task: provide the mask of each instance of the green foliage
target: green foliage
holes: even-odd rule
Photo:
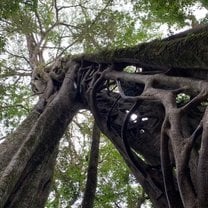
[[[0,35],[0,55],[2,51],[3,51],[6,44],[6,38],[5,37],[1,37]],[[1,67],[1,66],[0,65],[0,67]]]
[[[88,122],[92,122],[88,112],[82,111],[75,119],[75,124],[77,119],[81,120],[77,127],[76,124],[70,126],[70,127],[66,133],[60,144],[60,150],[58,155],[56,168],[54,176],[54,180],[51,193],[48,201],[46,207],[49,208],[66,207],[70,207],[80,201],[85,185],[86,174],[88,162],[89,147],[90,137],[90,131],[91,124],[86,122],[87,118],[89,119]],[[81,131],[79,133],[79,127],[81,127]],[[72,134],[72,132],[76,132],[76,134]]]
[[[31,95],[31,91],[23,85],[13,84],[4,84],[0,82],[0,125],[3,125],[2,129],[4,132],[4,134],[10,132],[19,125],[20,121],[22,121],[26,114],[30,111],[32,104],[32,98],[28,99]]]
[[[176,99],[176,103],[179,105],[183,105],[189,102],[190,100],[190,95],[184,94],[186,93],[181,93],[177,95]]]
[[[120,11],[116,9],[112,8],[108,8],[103,11],[97,16],[95,18],[88,16],[85,22],[81,21],[77,24],[78,30],[74,34],[74,38],[79,37],[79,41],[83,43],[84,50],[86,53],[100,50],[104,48],[108,48],[123,47],[129,45],[134,45],[141,41],[149,38],[150,36],[145,29],[135,29],[138,21],[136,17],[132,15],[125,11]],[[79,18],[83,19],[82,17]]]
[[[143,198],[142,193],[142,189],[140,185],[136,181],[134,177],[130,172],[130,171],[126,165],[118,152],[112,144],[107,140],[103,138],[101,145],[101,151],[99,168],[98,183],[96,198],[94,207],[102,207],[107,208],[116,207],[116,206],[133,208],[138,202],[139,197]]]
[[[32,10],[32,11],[36,10],[37,6],[38,0],[26,0],[28,1],[22,0],[1,0],[0,3],[0,18],[3,18],[8,19],[15,15],[20,13],[20,12],[25,10],[26,9]]]
[[[20,0],[13,0],[9,1],[5,0],[1,0],[3,1],[0,1],[0,28],[1,26],[0,35],[0,52],[4,51],[4,49],[7,44],[8,38],[15,34],[20,33],[26,34],[36,30],[36,25],[32,18],[32,13],[36,11],[37,7],[38,0],[26,0],[28,1]]]
[[[182,0],[178,1],[160,0],[154,1],[156,0],[142,0],[134,3],[134,11],[139,11],[143,13],[142,22],[145,24],[151,24],[151,22],[164,23],[166,23],[170,25],[176,24],[180,27],[181,27],[187,24],[186,20],[188,19],[191,14],[192,16],[192,11],[191,7],[198,1],[194,0]]]
[[[206,0],[200,0],[200,2],[207,10],[208,8],[208,1]]]

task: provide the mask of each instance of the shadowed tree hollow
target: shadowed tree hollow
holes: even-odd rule
[[[115,146],[149,197],[155,208],[165,208],[169,207],[178,208],[208,208],[208,127],[207,123],[208,119],[207,103],[208,93],[208,26],[205,25],[162,40],[157,40],[137,45],[133,47],[111,50],[106,50],[96,54],[86,54],[61,58],[41,73],[37,70],[33,72],[32,81],[32,88],[35,93],[40,94],[40,98],[33,110],[13,134],[8,136],[0,146],[0,207],[30,208],[43,207],[48,196],[60,139],[75,114],[81,109],[86,109],[90,110],[100,131],[106,135]]]

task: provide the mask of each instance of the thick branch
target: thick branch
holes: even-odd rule
[[[172,38],[161,40],[155,40],[150,42],[144,43],[138,45],[133,47],[117,49],[113,50],[107,50],[100,52],[96,54],[86,54],[80,57],[75,58],[75,60],[84,60],[97,63],[125,63],[132,64],[136,65],[140,67],[150,67],[154,69],[159,69],[165,71],[170,68],[189,69],[203,69],[208,70],[208,57],[207,59],[208,48],[207,44],[208,40],[208,25],[203,26],[196,31],[191,30],[181,36],[177,36]]]

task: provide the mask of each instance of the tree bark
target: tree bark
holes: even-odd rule
[[[53,100],[47,105],[44,111],[41,115],[35,110],[33,110],[20,127],[12,134],[8,138],[1,146],[2,151],[0,155],[1,161],[0,171],[1,175],[0,180],[0,207],[15,207],[19,208],[34,207],[43,207],[47,198],[53,173],[59,140],[63,134],[65,129],[72,119],[75,114],[79,109],[80,105],[76,100],[76,93],[73,82],[77,65],[72,63],[70,69],[66,75],[60,90]]]
[[[82,203],[82,208],[93,208],[93,204],[94,202],[97,184],[97,174],[98,170],[99,154],[100,133],[100,131],[96,124],[97,123],[94,123],[92,135],[92,142],[91,146],[89,163],[88,167],[87,176],[87,180],[85,189],[84,193],[84,197]]]
[[[135,65],[139,67],[150,68],[153,70],[157,70],[166,71],[175,68],[182,69],[186,69],[187,72],[192,69],[197,70],[203,69],[204,70],[208,70],[208,60],[207,56],[208,52],[208,48],[207,44],[208,40],[208,25],[206,25],[197,29],[190,30],[186,32],[181,35],[180,34],[161,40],[157,39],[146,43],[139,44],[133,47],[128,47],[119,49],[111,50],[105,50],[100,52],[96,54],[85,54],[80,57],[76,57],[75,60],[80,60],[80,59],[96,63],[125,63]]]

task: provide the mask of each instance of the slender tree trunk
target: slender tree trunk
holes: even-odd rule
[[[90,154],[89,165],[88,164],[87,180],[84,195],[84,196],[82,204],[82,208],[93,208],[93,204],[94,202],[97,184],[97,174],[98,170],[99,152],[100,135],[100,131],[96,124],[97,123],[94,123],[92,137],[92,142]]]

